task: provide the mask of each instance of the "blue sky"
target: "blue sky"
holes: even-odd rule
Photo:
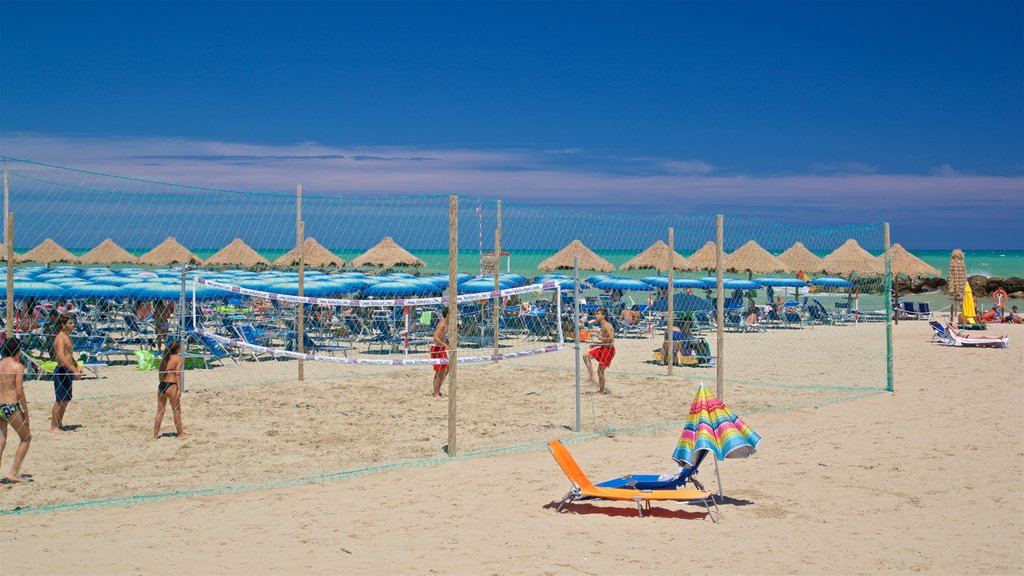
[[[681,214],[720,212],[804,224],[836,225],[891,221],[894,240],[912,248],[1024,248],[1024,9],[1021,2],[771,2],[569,3],[121,2],[3,2],[0,23],[0,154],[159,180],[246,190],[287,190],[299,182],[318,193],[456,193],[518,201],[559,202],[635,210],[671,205]],[[956,221],[972,224],[964,238],[940,231]]]

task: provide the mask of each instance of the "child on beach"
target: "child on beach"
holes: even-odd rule
[[[441,309],[441,318],[436,327],[433,336],[433,341],[430,347],[430,358],[435,359],[448,358],[447,350],[448,348],[448,314],[449,310],[447,306]],[[433,367],[434,371],[433,386],[433,397],[437,398],[445,396],[441,393],[441,387],[449,371],[449,364],[435,364]]]
[[[159,381],[157,399],[157,409],[155,418],[153,440],[157,439],[160,434],[160,430],[167,402],[171,402],[174,423],[178,439],[186,438],[183,429],[181,417],[180,402],[181,393],[180,386],[183,361],[179,354],[181,343],[177,340],[168,343],[161,361],[158,373]]]
[[[602,307],[595,312],[600,328],[598,343],[592,345],[590,351],[583,358],[588,370],[588,380],[592,385],[594,381],[594,374],[592,362],[596,359],[598,363],[598,370],[599,394],[606,394],[605,383],[605,370],[610,364],[615,355],[614,338],[614,329],[611,323],[607,321],[608,310]]]
[[[18,434],[20,441],[9,473],[5,479],[9,482],[21,482],[25,479],[19,473],[21,465],[29,449],[31,436],[27,403],[23,386],[24,367],[20,362],[20,341],[12,336],[4,342],[2,354],[3,358],[0,362],[0,460],[1,460],[8,436],[8,424]]]

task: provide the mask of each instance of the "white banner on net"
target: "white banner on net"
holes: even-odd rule
[[[267,299],[295,303],[314,304],[328,306],[369,307],[396,307],[445,304],[449,302],[449,297],[374,300],[322,298],[290,295],[266,292],[222,283],[212,280],[196,277],[194,282],[217,289],[238,294]],[[560,287],[559,283],[552,281],[494,291],[457,295],[456,303],[479,301],[546,290],[553,290],[560,297]]]
[[[224,337],[208,331],[202,328],[197,328],[197,333],[206,336],[223,345],[246,348],[258,352],[297,359],[355,365],[387,365],[391,366],[414,365],[444,365],[449,364],[448,358],[426,359],[375,359],[322,356],[270,348],[251,344],[243,340]],[[565,347],[562,343],[548,345],[537,349],[470,357],[458,357],[457,363],[471,363],[488,362],[518,358],[558,351]]]
[[[287,302],[328,306],[371,307],[396,307],[445,304],[449,302],[449,297],[379,300],[343,299],[304,297],[254,290],[197,277],[195,283],[236,294]],[[309,354],[254,345],[244,340],[221,336],[197,326],[196,331],[223,345],[245,348],[257,352],[297,359],[354,365],[386,365],[391,366],[414,365],[445,365],[449,363],[448,358],[426,359],[396,359],[342,358]],[[558,282],[551,281],[502,290],[458,295],[456,299],[457,303],[487,300],[552,289],[555,293],[556,313],[560,318],[561,308],[561,288]],[[457,363],[471,363],[490,362],[525,357],[558,351],[564,348],[561,322],[557,322],[558,343],[534,349],[469,357],[458,357]],[[196,301],[194,288],[192,301],[194,317]]]

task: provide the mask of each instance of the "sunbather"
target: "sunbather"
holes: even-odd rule
[[[994,336],[965,335],[958,332],[957,328],[951,324],[947,324],[947,330],[954,336],[961,339],[977,343],[982,343],[990,341],[995,342],[1008,337],[1006,335]]]
[[[1021,316],[1018,309],[1018,306],[1015,305],[1011,307],[1011,311],[1004,319],[1005,322],[1010,323],[1020,324],[1024,324],[1024,317]]]

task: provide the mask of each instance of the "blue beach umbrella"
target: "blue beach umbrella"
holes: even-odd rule
[[[42,300],[54,300],[62,297],[64,290],[61,286],[44,282],[29,281],[25,282],[15,282],[13,289],[14,299],[21,299],[36,298]]]
[[[595,282],[590,282],[594,287],[604,290],[637,291],[653,291],[654,287],[649,284],[637,279],[617,277],[607,277]]]
[[[463,283],[458,286],[458,294],[467,294],[489,292],[494,290],[494,283],[493,278],[479,278]],[[499,277],[499,290],[512,287],[502,283]]]
[[[821,277],[812,280],[811,284],[816,286],[837,287],[849,287],[854,286],[852,282],[843,278],[833,277]]]
[[[383,298],[405,298],[414,296],[427,295],[435,293],[439,291],[434,284],[405,282],[396,280],[396,281],[379,282],[363,289],[362,295],[366,297]]]
[[[303,295],[310,297],[327,297],[340,293],[335,287],[328,283],[308,282],[304,282],[303,289]],[[265,291],[281,294],[292,295],[298,295],[299,284],[297,280],[289,280],[269,285]]]
[[[770,287],[792,287],[797,288],[810,286],[807,282],[806,282],[797,278],[784,278],[764,277],[754,279],[754,281],[763,286]]]
[[[65,288],[63,298],[88,299],[94,298],[115,299],[119,299],[126,296],[126,291],[119,286],[99,284],[79,284]]]
[[[706,285],[701,280],[690,278],[673,278],[673,288],[702,288]],[[667,288],[668,284],[668,278],[665,276],[650,276],[642,279],[643,282],[648,284],[657,288]]]
[[[176,300],[180,297],[181,291],[180,283],[139,282],[122,286],[126,296],[137,299],[151,299]]]

